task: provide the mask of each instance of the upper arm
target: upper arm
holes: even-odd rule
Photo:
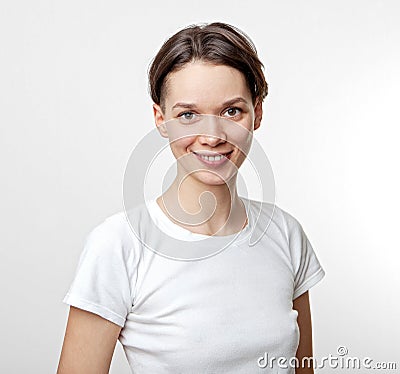
[[[298,312],[297,322],[299,327],[300,335],[300,339],[299,344],[296,355],[300,367],[296,369],[296,374],[312,374],[315,372],[313,370],[312,361],[305,361],[305,367],[301,368],[302,361],[303,357],[312,357],[313,353],[312,348],[312,330],[311,315],[309,299],[309,293],[307,290],[293,301],[293,309],[297,310]],[[308,362],[311,362],[310,369],[308,366]]]
[[[109,372],[111,361],[117,340],[121,331],[121,327],[93,313],[71,306],[70,308],[66,330],[58,368],[57,374],[78,374],[82,373],[87,374],[105,374]]]

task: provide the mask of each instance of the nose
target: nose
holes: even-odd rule
[[[202,144],[208,145],[213,147],[221,143],[225,143],[227,139],[227,135],[225,131],[227,127],[223,125],[217,116],[206,116],[208,117],[203,119],[201,129],[201,133],[198,137],[198,141]]]

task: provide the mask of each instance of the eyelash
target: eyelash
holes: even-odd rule
[[[195,115],[196,113],[189,111],[185,111],[187,112],[183,112],[177,115],[178,118],[182,117],[187,114],[191,114]]]

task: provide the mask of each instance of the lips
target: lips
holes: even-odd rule
[[[208,152],[202,151],[204,152],[193,152],[193,153],[199,160],[208,165],[217,166],[222,164],[226,162],[230,157],[233,151],[228,152],[224,153],[216,152]]]
[[[234,151],[224,152],[225,153],[221,152],[203,151],[199,151],[197,152],[193,151],[194,154],[201,156],[216,156],[221,155],[225,156],[229,155]]]

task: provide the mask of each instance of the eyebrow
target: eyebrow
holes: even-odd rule
[[[235,97],[235,98],[228,100],[223,103],[222,102],[222,106],[228,106],[241,102],[247,104],[247,100],[242,97]],[[185,108],[190,109],[197,108],[196,104],[192,103],[178,102],[177,103],[173,105],[172,109],[178,108]]]

